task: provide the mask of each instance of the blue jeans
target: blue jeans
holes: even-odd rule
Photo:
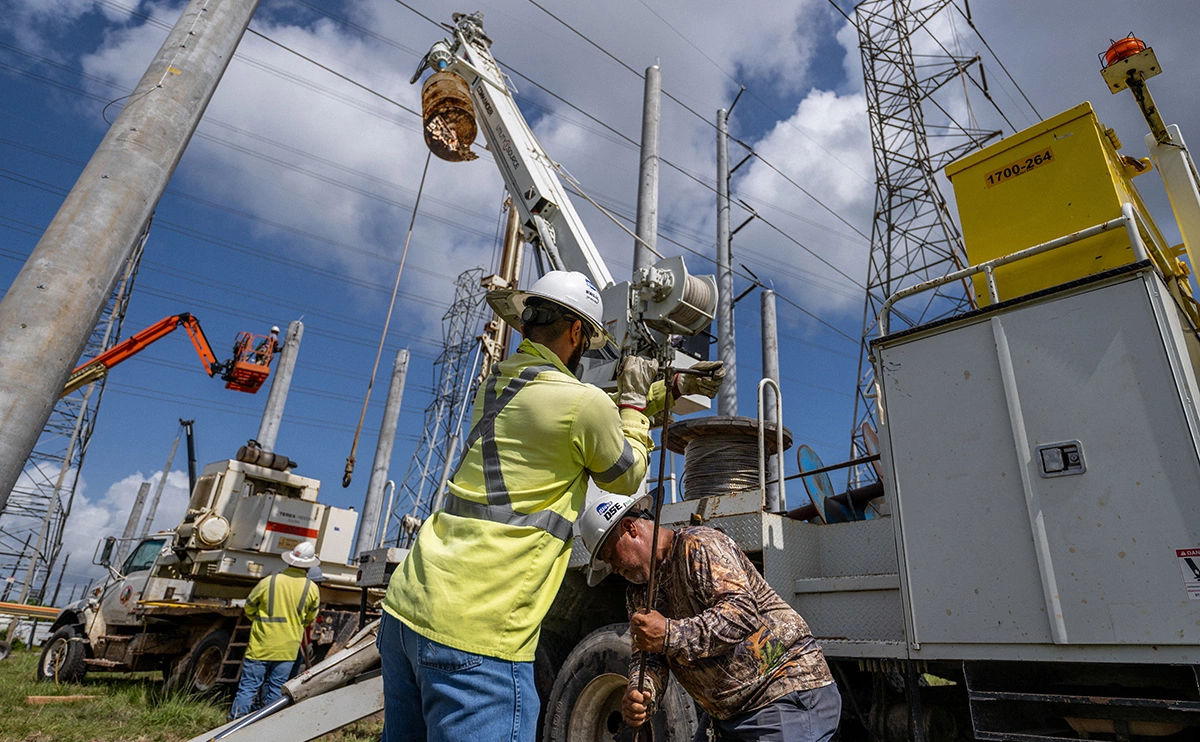
[[[841,699],[836,683],[812,690],[791,692],[762,708],[723,721],[712,719],[703,720],[694,740],[705,740],[706,720],[713,726],[716,739],[723,742],[828,742],[838,727],[841,709]]]
[[[458,650],[425,638],[385,612],[382,617],[377,643],[382,663],[385,705],[385,721],[381,742],[462,742],[466,740],[493,742],[534,742],[540,707],[532,662],[512,662]]]
[[[273,661],[244,659],[238,687],[230,714],[230,719],[241,717],[278,699],[281,695],[281,688],[288,679],[295,660]]]

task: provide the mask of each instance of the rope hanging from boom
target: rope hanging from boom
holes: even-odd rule
[[[390,300],[389,307],[381,334],[376,356],[352,444],[351,451],[347,459],[342,484],[345,489],[351,484],[356,458],[356,451],[372,389],[385,343],[412,234],[419,205],[421,198],[432,153],[427,151],[427,157],[425,162],[404,245]]]

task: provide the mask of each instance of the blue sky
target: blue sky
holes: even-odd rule
[[[127,336],[165,316],[188,310],[200,318],[219,355],[239,330],[261,331],[302,317],[306,330],[276,450],[299,462],[298,473],[322,480],[325,503],[361,508],[393,356],[403,346],[413,353],[390,476],[403,478],[430,399],[444,313],[458,272],[493,261],[503,198],[500,176],[487,155],[464,165],[433,160],[349,489],[339,486],[372,365],[425,154],[417,118],[248,33],[160,204],[124,329]],[[856,36],[826,0],[777,2],[753,12],[729,3],[625,0],[587,5],[540,3],[579,34],[531,2],[477,2],[469,7],[435,0],[411,0],[412,9],[441,22],[457,10],[483,10],[494,53],[514,80],[520,104],[545,147],[597,201],[624,220],[635,213],[638,154],[634,142],[640,137],[641,80],[633,73],[659,62],[668,99],[663,102],[661,155],[679,168],[662,167],[659,247],[666,255],[685,253],[694,273],[711,272],[715,229],[713,114],[747,87],[730,120],[733,133],[861,232],[870,234],[874,177]],[[0,31],[0,288],[7,289],[107,128],[104,108],[134,86],[184,5],[170,0],[6,0]],[[735,258],[779,291],[785,420],[797,439],[833,462],[848,452],[863,303],[862,289],[796,246],[799,242],[862,284],[868,242],[762,163],[747,163],[736,175],[733,191],[765,217],[734,237]],[[181,418],[195,418],[199,465],[228,457],[257,431],[266,395],[239,395],[206,376],[181,332],[162,341],[111,373],[65,547],[76,552],[66,583],[95,573],[85,566],[97,537],[120,530],[140,481],[158,477]],[[1094,55],[1132,29],[1154,46],[1166,72],[1150,84],[1167,119],[1189,129],[1197,117],[1189,39],[1200,13],[1190,2],[977,2],[971,4],[976,24],[1044,117],[1091,99],[1104,122],[1118,131],[1131,155],[1142,156],[1145,127],[1130,96],[1107,94]],[[444,32],[394,0],[343,1],[263,0],[251,28],[411,108],[419,108],[419,88],[407,83],[420,57]],[[737,305],[740,412],[753,415],[754,386],[761,373],[757,294]],[[983,53],[993,95],[1018,127],[1036,119],[962,18],[941,33],[965,53]],[[630,271],[633,241],[585,201],[575,205],[618,279]],[[186,506],[186,466],[180,450],[155,525],[170,528]],[[1154,175],[1139,180],[1168,235],[1178,238]],[[974,90],[970,108],[986,120],[988,106]]]

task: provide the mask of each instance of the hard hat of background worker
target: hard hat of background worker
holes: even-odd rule
[[[270,329],[270,333],[274,334],[278,334],[280,332],[280,328],[277,326],[272,326]]]
[[[283,561],[291,566],[306,570],[312,567],[320,566],[320,558],[316,555],[314,544],[308,541],[304,541],[295,546],[291,552],[285,553],[282,556]]]
[[[528,290],[508,289],[499,289],[488,292],[487,299],[489,304],[506,323],[519,330],[530,321],[525,314],[527,302],[533,298],[547,300],[562,307],[582,320],[588,339],[588,349],[600,349],[613,339],[604,326],[603,307],[599,290],[583,273],[572,271],[551,271],[540,278]]]
[[[651,501],[650,496],[630,496],[611,494],[605,494],[587,507],[579,521],[580,536],[591,558],[587,576],[589,586],[597,586],[611,571],[611,567],[598,556],[613,528],[626,516],[635,516],[650,507]]]

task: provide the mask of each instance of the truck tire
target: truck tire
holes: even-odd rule
[[[224,629],[218,629],[211,632],[195,644],[189,655],[179,663],[165,685],[171,690],[180,690],[200,695],[215,694],[221,687],[219,680],[222,662],[231,639],[230,633]]]
[[[620,714],[621,703],[628,685],[627,675],[631,656],[631,639],[627,623],[607,625],[592,632],[574,647],[558,673],[546,708],[542,737],[543,742],[606,742],[633,738],[632,730],[624,724]],[[697,726],[694,702],[672,678],[668,684],[661,706],[649,720],[649,735],[643,732],[642,739],[657,742],[690,742]]]
[[[7,659],[11,652],[11,644],[6,641],[0,641],[0,661]]]
[[[74,626],[64,626],[55,631],[45,643],[37,668],[37,680],[60,683],[72,683],[81,681],[88,670],[85,661],[87,649],[80,632]]]

